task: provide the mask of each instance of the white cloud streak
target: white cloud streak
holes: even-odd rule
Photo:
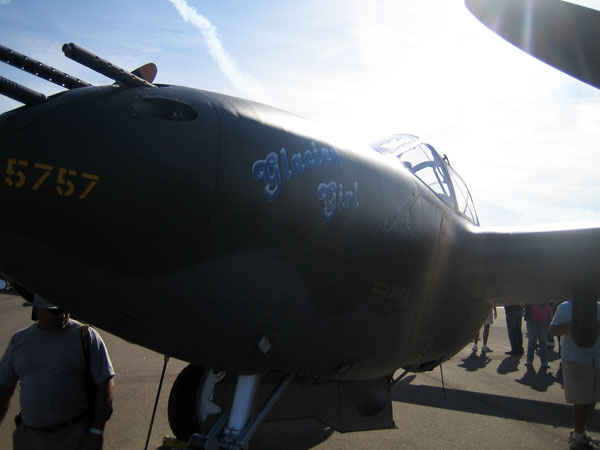
[[[184,0],[169,0],[176,9],[184,21],[190,23],[200,30],[207,46],[210,54],[217,64],[222,72],[232,85],[244,95],[257,101],[268,102],[267,96],[263,88],[258,82],[248,75],[241,72],[238,68],[235,62],[225,49],[218,36],[217,29],[207,18],[200,14]]]
[[[0,6],[7,5],[11,3],[11,0],[0,0]]]

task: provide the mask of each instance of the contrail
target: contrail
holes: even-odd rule
[[[217,34],[217,30],[209,20],[200,14],[184,0],[168,0],[173,4],[184,21],[189,22],[201,31],[210,54],[216,62],[223,73],[236,89],[240,91],[245,95],[255,100],[266,102],[267,98],[263,88],[255,80],[239,71],[234,61],[224,48]]]

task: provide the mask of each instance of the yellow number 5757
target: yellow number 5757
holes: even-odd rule
[[[25,160],[20,160],[16,158],[7,158],[5,182],[9,187],[17,189],[23,188],[28,182],[27,175],[25,171],[27,169],[31,170],[29,162]],[[72,179],[78,176],[78,172],[74,170],[65,168],[58,168],[55,190],[60,197],[70,197],[74,195],[76,190],[75,184]],[[44,163],[34,162],[32,168],[37,170],[31,176],[34,181],[31,187],[31,191],[38,191],[45,182],[50,176],[55,167]],[[88,182],[86,186],[77,197],[80,199],[85,199],[96,185],[99,181],[99,177],[93,174],[82,172],[80,176]]]

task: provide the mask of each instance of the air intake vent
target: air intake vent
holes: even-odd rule
[[[155,97],[151,98],[146,98],[133,104],[134,113],[139,117],[150,117],[158,119],[174,121],[191,121],[197,118],[197,112],[192,108],[186,104],[172,99],[158,98]]]

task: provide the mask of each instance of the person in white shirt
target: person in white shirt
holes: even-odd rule
[[[574,429],[571,433],[570,440],[570,446],[571,450],[600,448],[585,432],[586,425],[592,414],[596,403],[600,398],[600,337],[597,338],[593,346],[589,348],[583,348],[577,345],[571,334],[571,327],[573,312],[573,305],[571,300],[567,300],[558,305],[550,326],[550,335],[555,336],[560,336],[563,374],[563,385],[566,402],[573,405],[573,413]],[[600,302],[596,303],[596,319],[600,322]]]

